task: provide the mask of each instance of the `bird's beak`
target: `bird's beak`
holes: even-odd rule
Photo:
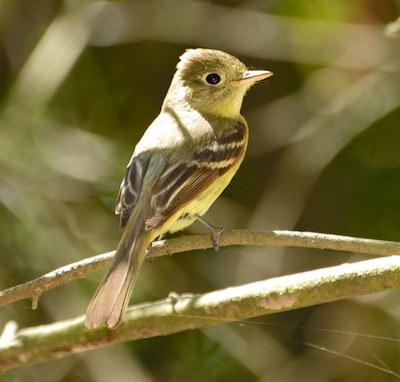
[[[272,76],[273,74],[272,72],[264,70],[250,70],[243,73],[242,77],[235,81],[234,82],[235,84],[240,85],[246,84],[250,85],[257,82],[261,81]]]

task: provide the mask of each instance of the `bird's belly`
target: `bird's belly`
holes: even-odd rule
[[[204,215],[213,203],[228,185],[236,171],[237,170],[233,168],[222,177],[218,179],[209,187],[200,194],[197,198],[186,205],[175,215],[170,220],[170,225],[167,232],[176,232],[189,226],[200,216]]]

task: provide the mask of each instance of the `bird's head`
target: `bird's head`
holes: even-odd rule
[[[205,49],[197,48],[199,49],[189,49],[181,56],[167,98],[171,98],[179,102],[184,101],[193,108],[202,113],[208,113],[225,117],[236,117],[240,112],[243,99],[248,89],[255,83],[272,76],[271,72],[263,70],[250,70],[239,60],[233,56],[219,50]]]

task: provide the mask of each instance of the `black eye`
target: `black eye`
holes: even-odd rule
[[[218,74],[214,73],[213,73],[206,75],[206,82],[209,84],[214,85],[218,84],[221,80],[221,78]]]

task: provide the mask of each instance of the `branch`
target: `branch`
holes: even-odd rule
[[[394,242],[318,233],[289,231],[261,231],[227,230],[220,236],[219,243],[220,247],[235,245],[258,246],[300,247],[307,248],[327,249],[361,253],[380,256],[391,255],[400,253],[400,243]],[[34,309],[40,296],[44,292],[78,278],[82,278],[88,274],[102,269],[110,265],[114,252],[110,252],[76,262],[57,269],[31,281],[10,288],[0,292],[0,306],[24,299],[32,299]],[[213,248],[213,244],[208,234],[199,234],[195,235],[182,236],[172,239],[153,242],[152,246],[149,252],[149,257],[156,257],[189,251]]]
[[[129,309],[121,326],[114,330],[103,328],[91,331],[86,330],[83,325],[83,316],[67,321],[25,329],[11,333],[13,325],[0,340],[0,372],[26,365],[63,357],[99,347],[109,346],[120,342],[171,334],[185,330],[204,327],[261,316],[367,294],[399,288],[400,272],[400,255],[343,265],[261,281],[199,295],[173,295],[166,299],[150,303],[135,305]]]

